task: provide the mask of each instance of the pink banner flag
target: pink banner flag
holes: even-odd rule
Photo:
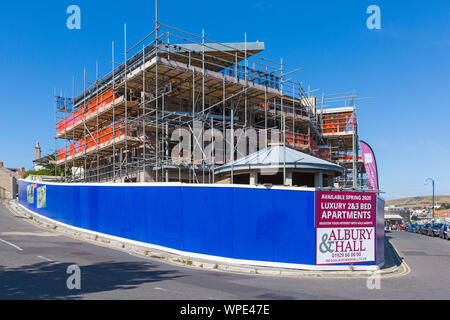
[[[360,141],[361,148],[362,152],[362,155],[366,172],[368,179],[369,185],[369,189],[372,190],[379,190],[378,176],[377,167],[375,156],[372,149],[366,142],[362,141]]]

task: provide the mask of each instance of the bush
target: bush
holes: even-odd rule
[[[54,163],[57,157],[53,154],[51,154],[46,156],[50,159],[49,163],[43,164],[42,163],[43,169],[39,170],[30,170],[25,173],[24,178],[25,178],[31,175],[44,176],[63,176],[65,175],[70,176],[72,173],[70,168],[63,166],[58,166]]]
[[[52,172],[51,170],[47,169],[43,169],[39,170],[30,170],[25,173],[24,178],[26,178],[31,175],[44,176],[54,176],[54,171]]]

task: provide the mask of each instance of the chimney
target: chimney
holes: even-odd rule
[[[23,166],[20,170],[20,175],[23,177],[25,174],[25,169]]]
[[[35,159],[40,159],[41,157],[41,149],[39,143],[39,142],[36,143],[35,152]]]
[[[4,164],[3,165],[3,161],[0,161],[0,168],[3,168]]]

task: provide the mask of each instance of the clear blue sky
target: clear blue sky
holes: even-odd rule
[[[371,144],[377,156],[381,189],[386,190],[387,199],[431,193],[431,187],[423,184],[427,177],[435,177],[437,194],[450,194],[450,101],[450,2],[446,0],[420,1],[382,1],[378,0],[316,1],[197,1],[159,0],[159,17],[161,22],[198,34],[205,28],[207,38],[225,42],[243,41],[245,31],[249,41],[264,41],[266,45],[265,57],[279,60],[282,56],[286,69],[305,68],[295,76],[297,80],[330,93],[357,90],[360,95],[373,98],[358,104],[360,138]],[[76,92],[81,91],[83,68],[87,68],[88,79],[95,81],[95,62],[99,61],[101,75],[110,71],[111,42],[116,41],[116,51],[123,50],[123,24],[127,23],[129,47],[153,29],[154,1],[74,1],[41,1],[3,2],[0,11],[0,70],[1,138],[0,159],[6,166],[31,168],[35,144],[38,139],[45,154],[54,149],[53,130],[54,126],[53,91],[55,87],[71,94],[73,74],[77,80]],[[66,8],[74,3],[81,8],[81,31],[68,30],[66,26]],[[366,8],[375,3],[381,8],[382,30],[368,30]]]

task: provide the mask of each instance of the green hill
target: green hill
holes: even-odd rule
[[[423,207],[424,205],[428,205],[431,206],[432,202],[432,196],[418,196],[416,197],[410,197],[397,199],[386,201],[386,206],[388,206],[395,205],[395,206],[408,208]],[[437,195],[439,196],[435,196],[435,204],[450,204],[450,196],[448,195]]]

